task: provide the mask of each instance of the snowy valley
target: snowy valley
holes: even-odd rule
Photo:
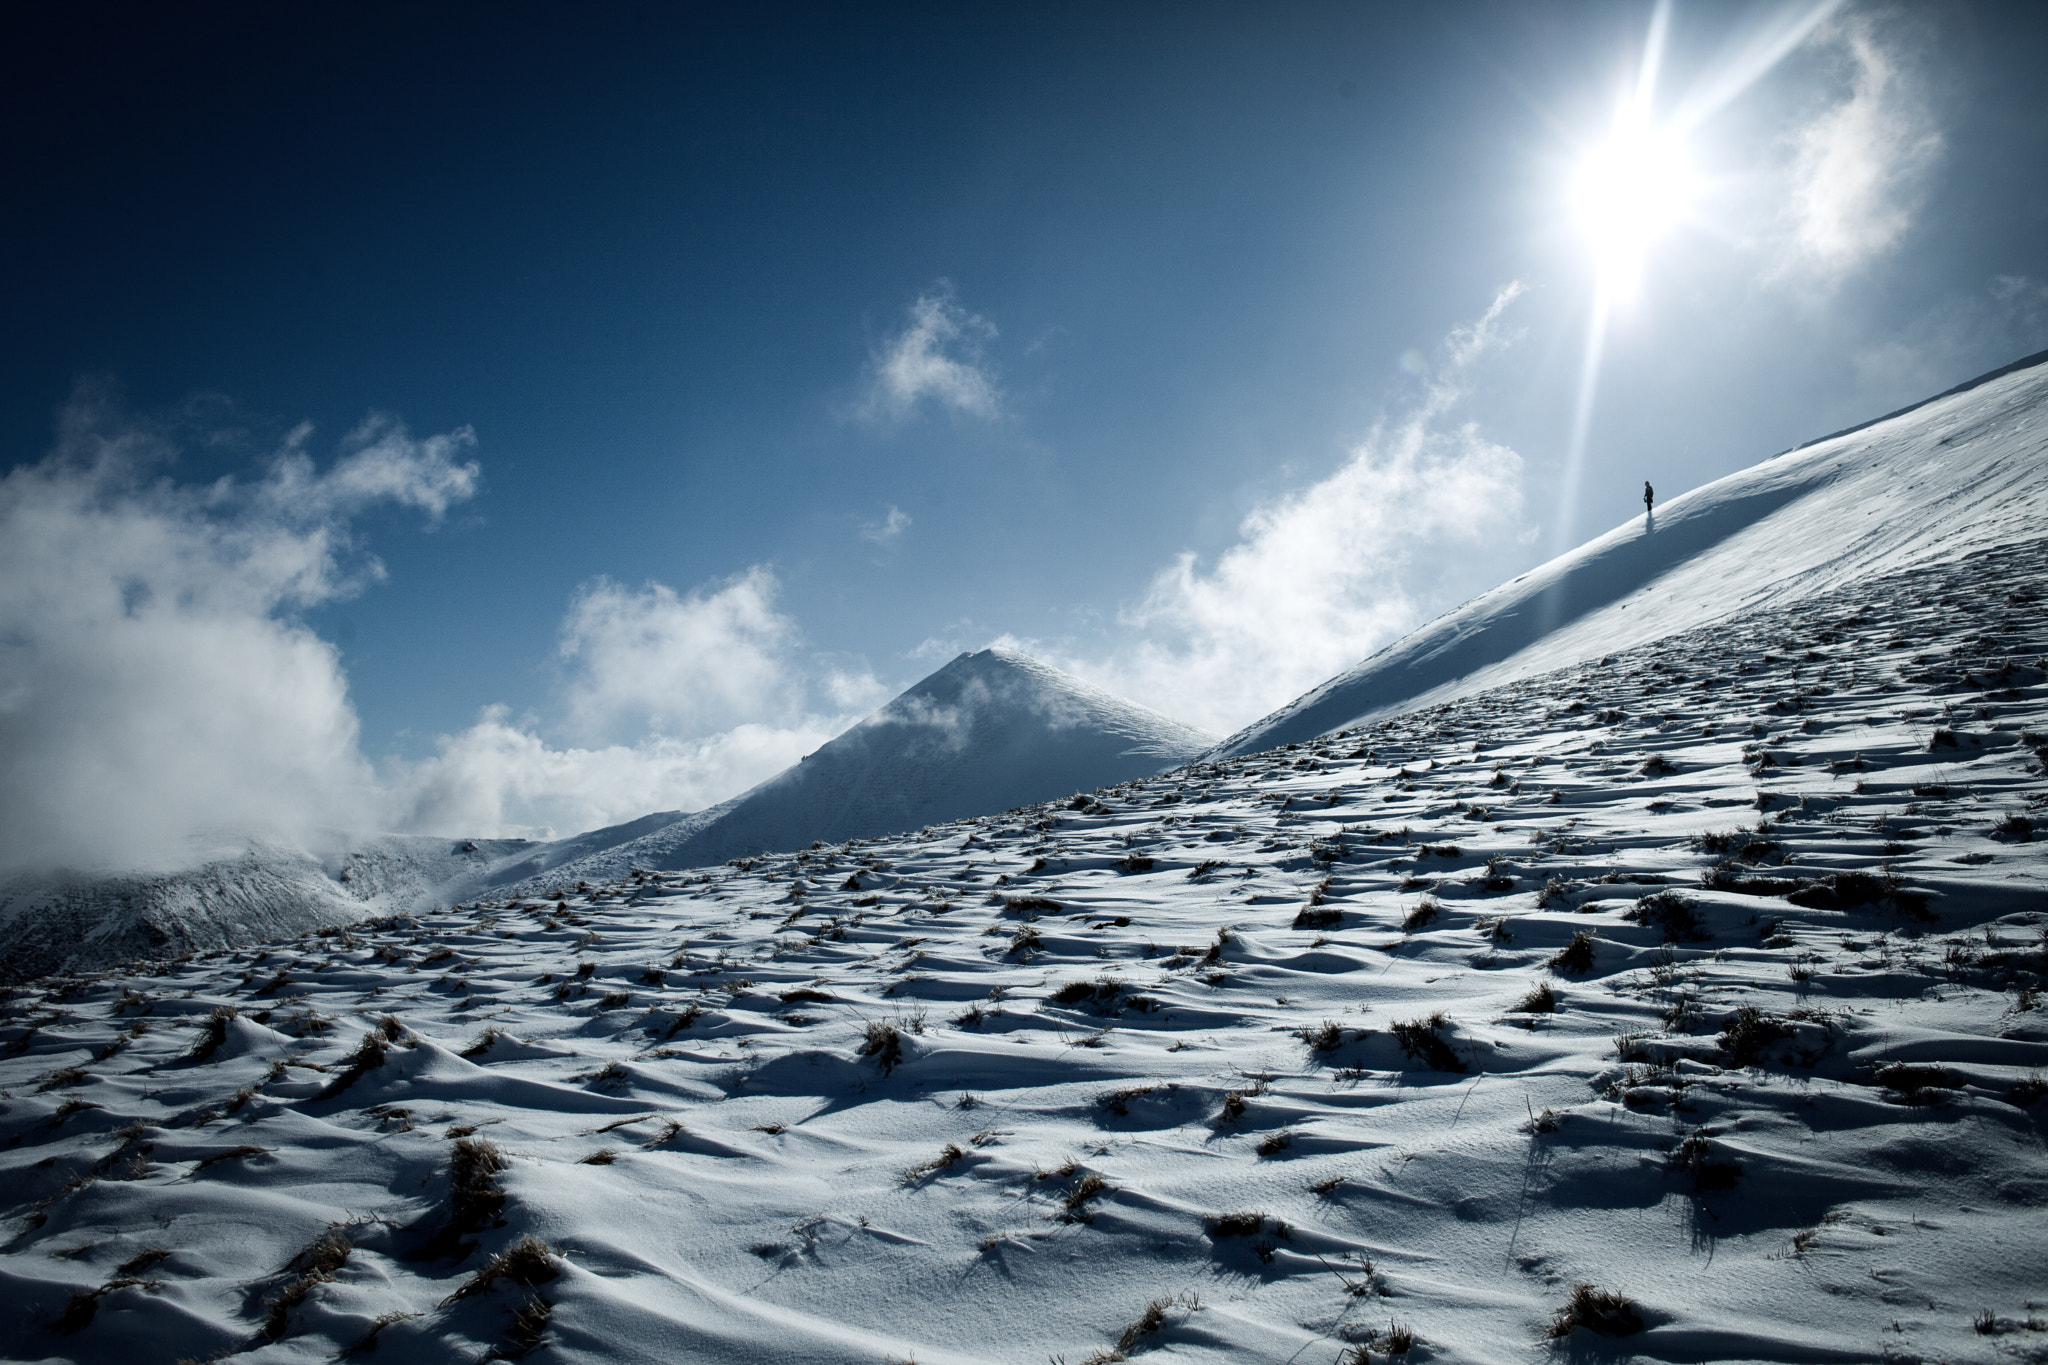
[[[11,993],[0,1028],[1,1355],[17,1360],[1047,1361],[2048,1360],[2048,999],[2047,370],[2037,365],[1713,484],[1483,597],[1225,744],[1104,703],[1073,731],[1127,771],[1004,807],[993,773],[952,773],[870,826],[779,837],[851,800],[866,762],[845,737],[710,820],[657,826],[435,909],[318,925],[300,937],[36,980]],[[973,655],[952,664],[1045,678],[1026,659]]]

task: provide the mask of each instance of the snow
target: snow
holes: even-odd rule
[[[2040,539],[1871,575],[1299,747],[1199,764],[1071,800],[703,869],[632,875],[554,899],[514,895],[289,942],[40,983],[8,1000],[0,1033],[0,1353],[13,1360],[331,1360],[374,1334],[373,1360],[806,1361],[1321,1361],[1411,1332],[1407,1361],[2025,1359],[2042,1354],[2043,1140],[2048,819],[2048,630]],[[1630,1298],[1641,1332],[1544,1337],[1579,1283]],[[1585,970],[1547,963],[1579,941]],[[220,1046],[196,1056],[221,1006]],[[1554,1011],[1520,1008],[1547,985]]]
[[[350,842],[337,835],[332,842],[349,851],[324,857],[292,842],[231,836],[215,830],[197,838],[182,870],[15,873],[0,884],[0,982],[17,982],[43,974],[103,967],[130,958],[171,955],[299,934],[317,928],[415,908],[450,885],[466,885],[528,848],[524,840],[468,840],[392,835]]]
[[[1381,716],[1457,697],[1654,640],[1747,610],[1793,601],[1877,574],[2036,537],[2048,518],[2048,353],[2042,353],[1875,422],[1827,437],[1696,489],[1456,609],[1234,735],[1216,750],[1216,757],[1254,752]]]
[[[440,906],[496,888],[535,894],[559,884],[623,876],[634,868],[677,868],[827,840],[866,837],[1078,792],[1178,765],[1215,744],[1217,736],[1181,724],[1014,651],[991,649],[960,656],[818,751],[748,792],[704,811],[659,813],[553,842],[393,836],[331,842],[350,851],[325,858],[289,842],[212,833],[182,871],[16,875],[0,885],[0,982],[288,936],[371,917]]]

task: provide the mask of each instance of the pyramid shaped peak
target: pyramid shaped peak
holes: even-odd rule
[[[1061,669],[1015,649],[992,645],[980,650],[963,652],[912,686],[870,719],[888,718],[895,705],[910,698],[963,697],[976,683],[999,689],[1002,696],[1020,701],[1030,696],[1058,695],[1086,698],[1095,703],[1139,710],[1146,710]]]
[[[1144,707],[1014,649],[994,646],[957,655],[844,733],[742,796],[662,831],[550,872],[552,878],[607,875],[618,866],[678,868],[713,864],[774,849],[798,849],[812,842],[874,837],[968,816],[992,813],[1142,777],[1185,763],[1217,742],[1218,737]]]

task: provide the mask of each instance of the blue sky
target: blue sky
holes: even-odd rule
[[[13,776],[95,772],[55,822],[90,816],[111,784],[149,796],[170,774],[206,819],[303,818],[469,832],[571,827],[736,792],[961,650],[1004,639],[1177,716],[1222,731],[1246,723],[1436,612],[1667,496],[2048,345],[2048,26],[2033,6],[1675,5],[1643,110],[1686,170],[1627,288],[1615,287],[1590,406],[1579,412],[1601,270],[1617,271],[1578,204],[1586,155],[1608,141],[1645,60],[1656,11],[1649,5],[209,7],[202,12],[80,5],[17,21],[6,59],[11,192],[0,414],[14,468],[1,753]],[[225,759],[193,739],[231,714],[280,713]],[[244,640],[248,698],[220,679],[208,629]],[[318,581],[277,570],[276,546],[322,561]],[[120,533],[138,546],[111,569],[89,546]],[[309,460],[296,484],[276,474],[280,450]]]

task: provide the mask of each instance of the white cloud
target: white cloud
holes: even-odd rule
[[[562,625],[564,727],[578,745],[551,746],[536,718],[514,724],[503,706],[487,707],[470,729],[438,739],[436,756],[418,764],[393,767],[394,787],[403,794],[403,826],[425,832],[545,837],[613,824],[661,809],[694,810],[739,793],[827,741],[886,698],[887,691],[869,672],[805,654],[794,622],[775,608],[778,583],[770,568],[757,566],[729,579],[681,593],[655,582],[632,591],[600,578],[577,593]]]
[[[912,302],[907,327],[887,340],[873,360],[870,388],[861,414],[871,418],[904,419],[926,400],[961,413],[988,419],[1001,415],[1001,393],[981,358],[980,345],[997,334],[993,323],[960,307],[949,284],[942,280]]]
[[[552,748],[532,724],[512,724],[504,707],[492,706],[467,731],[439,738],[437,756],[399,773],[407,799],[404,826],[418,831],[485,836],[545,837],[597,828],[667,809],[695,810],[728,798],[794,762],[851,724],[850,717],[799,716],[792,726],[743,722],[724,730],[688,738],[652,735],[631,744]]]
[[[1377,427],[1338,470],[1320,481],[1253,510],[1240,525],[1239,539],[1206,570],[1191,551],[1158,572],[1143,600],[1121,614],[1122,637],[1100,652],[1060,651],[1062,665],[1184,721],[1227,734],[1341,670],[1418,624],[1449,562],[1465,562],[1521,537],[1521,457],[1484,437],[1472,423],[1445,420],[1465,395],[1471,366],[1505,342],[1501,315],[1522,289],[1510,284],[1478,322],[1456,329],[1444,342],[1421,405],[1403,420]]]
[[[374,817],[379,799],[335,652],[287,613],[348,595],[382,570],[352,544],[348,519],[379,502],[438,514],[475,491],[478,466],[459,458],[474,442],[467,429],[419,440],[393,419],[377,417],[352,434],[324,473],[305,453],[309,430],[293,431],[257,480],[180,486],[162,471],[176,452],[164,429],[124,417],[110,397],[87,390],[66,409],[54,453],[0,478],[0,865],[149,865],[176,855],[184,839],[215,825],[302,836],[318,828],[359,828]]]
[[[418,509],[430,523],[475,492],[479,474],[468,429],[416,439],[395,418],[374,416],[348,435],[324,470],[308,453],[310,429],[292,430],[253,479],[180,484],[168,474],[176,449],[166,426],[125,417],[111,400],[86,392],[64,412],[55,451],[0,478],[0,867],[170,868],[189,861],[193,839],[282,838],[320,849],[373,829],[476,835],[569,833],[669,808],[695,809],[733,795],[801,757],[885,699],[886,689],[856,662],[810,655],[776,602],[777,579],[765,566],[682,593],[652,582],[634,591],[600,578],[575,595],[561,626],[561,743],[538,721],[489,705],[469,729],[439,738],[433,758],[378,768],[365,758],[341,660],[295,614],[348,596],[383,574],[352,536],[351,519],[378,505]]]
[[[1833,20],[1815,31],[1814,41],[1830,47],[1843,68],[1848,94],[1792,135],[1793,159],[1790,175],[1793,242],[1800,262],[1826,276],[1844,275],[1889,250],[1906,234],[1920,205],[1923,179],[1940,155],[1944,140],[1902,56],[1905,43],[1887,40],[1870,14],[1857,13]]]
[[[863,538],[884,545],[891,543],[913,524],[913,518],[892,504],[888,508],[885,517],[877,521],[865,523],[860,531]]]
[[[568,730],[585,741],[641,734],[701,733],[737,724],[752,716],[788,711],[796,700],[787,662],[796,634],[794,623],[774,609],[777,580],[767,567],[758,566],[722,583],[680,594],[656,582],[631,592],[605,579],[594,580],[577,594],[562,625],[559,656],[571,668],[566,694]]]

